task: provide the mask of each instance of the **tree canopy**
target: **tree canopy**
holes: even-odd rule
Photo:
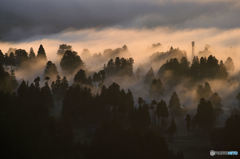
[[[60,65],[63,71],[67,73],[71,73],[70,74],[74,72],[78,69],[83,66],[83,62],[80,57],[80,56],[77,55],[77,52],[73,51],[71,51],[67,50],[64,54],[60,62]]]
[[[58,74],[57,68],[55,64],[53,63],[51,62],[53,61],[48,61],[45,68],[44,72],[44,76],[46,77],[50,77],[51,79],[51,77],[56,78],[56,77]]]
[[[46,57],[45,48],[44,50],[42,43],[39,47],[37,55],[37,58],[41,60],[47,60],[47,55]]]

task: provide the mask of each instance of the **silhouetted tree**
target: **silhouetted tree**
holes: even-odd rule
[[[77,124],[88,124],[89,121],[93,115],[92,116],[93,105],[93,101],[94,101],[93,97],[91,93],[91,90],[87,88],[83,88],[78,85],[74,85],[76,86],[71,86],[67,91],[64,98],[63,103],[62,117],[63,117],[65,123],[73,126]]]
[[[28,86],[27,85],[25,81],[23,80],[20,85],[17,91],[17,93],[20,97],[27,93]]]
[[[45,49],[44,49],[42,44],[41,44],[38,50],[37,58],[41,60],[47,60],[47,55],[46,57]]]
[[[215,93],[210,97],[209,101],[210,100],[213,106],[214,111],[216,116],[221,115],[219,114],[223,112],[222,107],[223,107],[222,103],[222,99],[221,98],[218,94],[219,93]]]
[[[98,82],[103,83],[105,79],[105,71],[103,70],[100,71],[96,73],[96,71],[93,75],[93,82]]]
[[[8,57],[7,53],[5,56],[6,65],[16,66],[16,58],[13,52],[11,52]]]
[[[34,85],[36,89],[40,90],[40,77],[39,76],[35,78],[34,81]]]
[[[67,77],[63,77],[63,79],[61,79],[61,78],[58,74],[57,77],[56,81],[53,81],[51,85],[51,90],[52,88],[53,95],[57,100],[58,101],[60,100],[61,101],[64,97],[67,90],[69,86],[68,82],[66,78]]]
[[[200,77],[200,68],[201,70],[200,66],[200,62],[198,56],[195,56],[192,61],[192,64],[190,68],[190,75],[194,78],[199,79]]]
[[[163,100],[161,100],[157,105],[156,111],[155,113],[158,119],[158,125],[160,120],[161,120],[161,124],[162,128],[164,126],[165,122],[164,120],[169,117],[167,116],[169,115],[167,105],[165,101]]]
[[[58,52],[57,50],[57,54],[63,56],[64,55],[66,51],[72,51],[72,46],[70,45],[65,44],[61,44],[59,47]]]
[[[124,103],[125,107],[125,110],[124,111],[128,112],[126,113],[131,113],[129,112],[133,111],[134,105],[134,98],[132,93],[130,89],[128,89],[128,90],[125,97],[126,98],[124,102],[125,104]]]
[[[173,92],[173,93],[170,99],[169,104],[169,109],[171,113],[171,115],[176,116],[182,115],[183,111],[183,109],[181,107],[180,101],[178,96],[176,92]]]
[[[223,63],[223,61],[220,61],[219,70],[218,76],[219,78],[223,78],[224,79],[228,77],[228,74],[227,69]]]
[[[168,51],[164,52],[158,52],[153,54],[150,58],[150,59],[153,64],[156,63],[168,61],[171,59],[177,59],[179,61],[184,57],[186,57],[187,56],[185,51],[183,51],[177,48],[170,47],[170,49]]]
[[[138,116],[139,114],[139,118],[138,120],[140,121],[138,121],[142,128],[148,128],[150,126],[151,122],[151,120],[149,112],[149,106],[144,102],[143,106],[139,106],[138,111],[137,109]]]
[[[151,123],[151,119],[149,114],[147,113],[150,113],[145,111],[144,116],[143,114],[142,107],[139,108],[138,109],[136,108],[135,107],[133,112],[132,112],[130,117],[131,125],[132,128],[139,131],[144,131],[142,130],[148,129]]]
[[[135,74],[136,78],[140,79],[143,75],[144,77],[144,71],[142,67],[141,66],[137,68],[135,72]]]
[[[53,63],[51,62],[53,61],[48,61],[45,68],[44,72],[44,76],[47,77],[51,77],[49,78],[54,77],[55,79],[58,74],[57,68],[55,64]]]
[[[43,102],[42,106],[45,107],[46,112],[47,110],[46,114],[48,114],[49,111],[51,111],[49,110],[53,108],[53,100],[52,93],[49,86],[47,82],[45,82],[45,84],[41,89],[42,102]]]
[[[186,57],[183,57],[179,62],[177,58],[169,59],[166,63],[161,66],[158,72],[159,77],[160,76],[167,77],[167,80],[174,81],[178,80],[178,82],[183,78],[187,77],[189,78],[190,77],[192,81],[198,81],[204,79],[215,79],[219,78],[220,79],[224,79],[228,77],[228,73],[226,68],[222,61],[219,62],[214,56],[210,55],[208,58],[204,57],[201,57],[199,62],[198,57],[194,57],[191,66],[189,66],[189,63]]]
[[[61,60],[60,65],[63,71],[67,73],[71,73],[70,74],[74,72],[75,70],[79,69],[79,67],[83,66],[83,63],[80,57],[80,56],[77,55],[77,52],[67,50],[64,54]]]
[[[212,91],[209,83],[207,82],[206,81],[204,85],[198,85],[197,90],[197,98],[198,100],[202,98],[208,99],[212,96],[213,92]]]
[[[34,51],[32,47],[30,48],[29,57],[30,61],[31,60],[35,59],[36,56]]]
[[[103,85],[102,90],[100,96],[101,100],[99,102],[103,107],[104,110],[106,110],[106,112],[111,112],[114,118],[120,118],[120,117],[125,119],[133,109],[133,98],[132,94],[130,90],[128,90],[127,94],[125,91],[120,89],[120,86],[116,83],[114,83],[107,88],[104,86]]]
[[[160,79],[153,79],[153,80],[150,86],[150,95],[156,98],[161,97],[159,96],[163,95],[164,91],[163,85]]]
[[[80,69],[77,73],[74,78],[74,81],[75,83],[88,84],[90,85],[91,84],[91,80],[88,79],[86,75],[86,72],[84,70]]]
[[[209,131],[214,126],[215,120],[215,115],[213,107],[211,102],[210,101],[206,101],[203,97],[201,100],[200,98],[200,103],[198,105],[196,116],[195,115],[197,125],[201,128]]]
[[[180,72],[184,73],[182,74],[187,74],[188,75],[190,70],[189,69],[190,62],[187,60],[187,57],[182,57],[180,61],[180,69],[179,67]]]
[[[115,76],[113,75],[122,76],[132,76],[133,74],[133,66],[134,60],[131,58],[128,59],[116,57],[114,62],[113,59],[110,59],[107,64],[108,65],[104,65],[104,70],[106,74],[106,76]]]
[[[19,66],[21,65],[28,60],[28,55],[26,51],[21,49],[17,49],[15,52],[16,63],[18,67]]]
[[[153,72],[152,66],[145,76],[144,82],[147,84],[150,84],[153,80],[154,78],[155,80],[154,70]]]
[[[122,48],[118,48],[111,50],[113,49],[105,49],[103,53],[103,57],[108,58],[106,59],[119,57],[123,57],[125,56],[123,55],[128,56],[127,52],[128,54],[128,48],[125,44]]]

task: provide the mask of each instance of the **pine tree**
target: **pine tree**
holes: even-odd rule
[[[27,83],[23,80],[20,85],[17,91],[18,96],[20,96],[20,97],[25,95],[26,93],[27,95],[28,88]]]
[[[162,94],[163,96],[164,90],[163,85],[160,79],[153,79],[151,84],[150,85],[150,95],[154,97],[155,98],[159,98]]]
[[[48,61],[45,68],[44,72],[44,76],[47,77],[51,77],[49,78],[53,77],[56,78],[56,77],[58,74],[57,68],[55,64],[50,61]]]
[[[215,93],[210,97],[209,101],[210,100],[213,106],[214,110],[214,111],[217,117],[223,110],[222,109],[223,105],[222,104],[222,100],[220,96],[217,94],[219,93]]]
[[[167,116],[169,115],[167,105],[165,101],[163,100],[161,100],[157,105],[156,112],[155,113],[157,117],[157,118],[159,122],[161,118],[161,124],[163,127],[164,123],[164,119],[169,117]]]
[[[22,64],[28,60],[28,55],[26,51],[21,49],[17,49],[15,52],[15,54],[16,62],[17,66],[21,66]]]
[[[88,81],[88,79],[86,75],[86,72],[84,70],[80,69],[77,73],[74,78],[74,82],[76,83],[87,84],[91,84],[91,81]]]
[[[37,90],[40,90],[40,77],[39,76],[35,78],[34,81],[34,85]]]
[[[7,60],[7,64],[12,66],[16,66],[16,58],[13,52],[12,51],[7,59],[9,60]]]
[[[83,66],[83,62],[80,57],[80,56],[77,55],[77,52],[67,50],[63,56],[61,60],[60,65],[62,69],[65,73],[70,73],[70,74],[75,72],[78,68],[79,70],[79,67]]]
[[[195,56],[192,61],[192,64],[190,68],[190,75],[194,78],[192,79],[196,79],[196,80],[200,78],[200,64],[198,56]]]
[[[219,78],[226,78],[228,75],[228,73],[226,68],[224,64],[223,65],[223,61],[220,61],[219,70],[218,74]]]
[[[211,129],[214,125],[215,119],[215,115],[213,107],[211,102],[206,100],[203,98],[201,99],[200,100],[200,101],[198,105],[197,112],[195,116],[196,122],[199,127],[206,130],[211,130]]]
[[[29,54],[29,58],[32,60],[33,58],[34,60],[36,56],[34,51],[32,47],[31,46]]]
[[[207,99],[209,99],[213,93],[210,85],[208,82],[204,82],[206,83],[203,85],[199,85],[197,89],[197,98],[198,100],[202,98]]]
[[[169,107],[170,111],[173,116],[178,116],[182,114],[183,110],[182,110],[179,98],[176,92],[174,92],[171,97],[169,103]]]
[[[152,82],[153,79],[155,79],[155,76],[152,66],[145,76],[144,82],[148,84]]]
[[[44,113],[48,114],[48,112],[49,112],[52,107],[53,109],[53,100],[51,91],[49,86],[47,82],[45,82],[45,86],[41,88],[41,92],[42,102],[43,103],[42,106],[46,108],[45,109],[44,111],[47,111]]]
[[[63,56],[66,51],[72,51],[72,46],[70,45],[65,44],[61,44],[59,47],[58,52],[57,50],[57,54]]]
[[[38,59],[43,60],[47,60],[46,53],[45,52],[45,48],[44,50],[42,43],[39,48],[38,53],[37,55]]]

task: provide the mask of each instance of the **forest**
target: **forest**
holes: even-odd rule
[[[136,65],[127,45],[113,49],[107,49],[100,53],[92,53],[86,48],[80,53],[76,52],[72,46],[67,44],[61,44],[55,53],[58,58],[54,61],[48,60],[47,48],[41,45],[35,54],[33,47],[28,51],[21,49],[10,49],[6,53],[0,50],[0,115],[1,135],[2,157],[32,159],[94,159],[98,158],[111,159],[199,159],[209,158],[209,150],[240,151],[240,83],[239,79],[240,73],[235,65],[234,60],[230,57],[223,59],[218,58],[209,52],[204,54],[199,54],[191,58],[187,57],[186,52],[178,48],[170,47],[168,51],[154,52],[142,65]],[[31,78],[19,78],[18,76],[22,71],[35,77]],[[99,64],[93,69],[93,64]],[[158,43],[151,46],[158,47]]]

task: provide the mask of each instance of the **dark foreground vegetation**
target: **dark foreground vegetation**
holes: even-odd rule
[[[61,57],[60,66],[62,71],[58,70],[55,64],[48,60],[42,44],[36,56],[32,48],[29,54],[24,50],[18,49],[15,53],[3,54],[0,50],[0,105],[1,145],[2,149],[1,158],[48,159],[78,159],[82,158],[91,159],[101,158],[108,159],[158,159],[185,159],[185,154],[181,150],[175,151],[169,147],[169,142],[174,142],[176,135],[184,131],[185,136],[206,137],[211,144],[205,149],[226,150],[239,150],[240,144],[240,116],[237,109],[228,117],[223,127],[217,128],[216,123],[224,110],[221,99],[217,92],[213,92],[209,83],[198,84],[199,82],[211,79],[229,80],[229,68],[232,62],[228,62],[228,68],[221,60],[220,62],[213,56],[199,58],[195,57],[191,63],[184,57],[179,60],[173,57],[160,67],[156,76],[151,68],[146,75],[140,77],[146,87],[149,94],[149,99],[138,97],[129,89],[123,89],[116,82],[106,85],[105,80],[115,77],[120,77],[127,80],[132,79],[139,80],[139,75],[133,71],[134,60],[130,58],[123,58],[117,57],[108,61],[102,69],[89,74],[80,56],[68,45],[60,46],[58,53]],[[198,103],[193,113],[182,106],[178,93],[174,90],[169,97],[169,102],[163,98],[167,93],[168,89],[180,84],[187,78],[191,86],[196,85],[196,99]],[[14,71],[43,60],[46,65],[43,77],[36,77],[33,81],[17,80]],[[71,82],[63,75],[75,74]],[[236,100],[240,99],[238,95]]]

